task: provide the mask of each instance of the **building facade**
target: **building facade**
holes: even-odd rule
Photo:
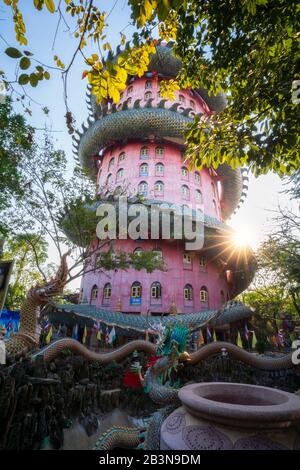
[[[175,101],[164,100],[159,94],[159,82],[174,77],[180,68],[180,62],[172,54],[172,49],[166,44],[160,44],[150,64],[148,72],[141,78],[130,78],[118,104],[104,103],[100,106],[89,96],[91,120],[75,142],[75,149],[83,165],[87,167],[96,180],[98,203],[110,197],[125,194],[156,204],[162,203],[175,204],[180,207],[188,206],[203,212],[205,243],[201,250],[186,251],[184,240],[132,240],[116,240],[113,244],[113,250],[129,253],[138,253],[142,251],[152,251],[164,262],[165,270],[157,269],[148,274],[144,269],[138,271],[131,268],[125,271],[117,269],[107,271],[97,268],[97,261],[102,250],[107,251],[107,247],[97,249],[101,242],[95,238],[90,247],[93,253],[90,263],[82,280],[80,299],[82,303],[87,303],[103,309],[121,311],[125,313],[145,314],[149,311],[154,315],[165,313],[188,313],[218,308],[244,289],[250,282],[253,272],[253,260],[249,250],[242,254],[234,251],[232,244],[232,232],[225,222],[236,208],[245,194],[247,175],[240,169],[233,169],[224,165],[216,170],[207,168],[200,170],[193,168],[184,160],[184,131],[195,115],[201,116],[221,112],[226,105],[225,96],[209,97],[205,91],[188,89],[177,92]],[[91,263],[96,267],[91,271]]]

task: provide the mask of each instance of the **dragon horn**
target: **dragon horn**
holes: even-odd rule
[[[68,274],[68,267],[66,259],[70,254],[72,250],[68,250],[61,258],[60,266],[55,276],[43,285],[38,287],[34,289],[36,294],[51,297],[61,293],[66,283]]]

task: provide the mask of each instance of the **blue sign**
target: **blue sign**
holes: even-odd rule
[[[130,304],[133,305],[141,305],[141,297],[136,297],[138,298],[132,297],[130,297]]]

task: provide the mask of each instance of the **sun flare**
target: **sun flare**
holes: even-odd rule
[[[234,243],[239,247],[245,247],[251,245],[253,242],[253,238],[251,232],[247,230],[240,230],[236,232],[233,237]]]

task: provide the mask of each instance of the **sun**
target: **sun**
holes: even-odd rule
[[[245,247],[251,245],[253,241],[251,232],[247,230],[238,230],[233,236],[233,240],[236,246],[241,247]]]

